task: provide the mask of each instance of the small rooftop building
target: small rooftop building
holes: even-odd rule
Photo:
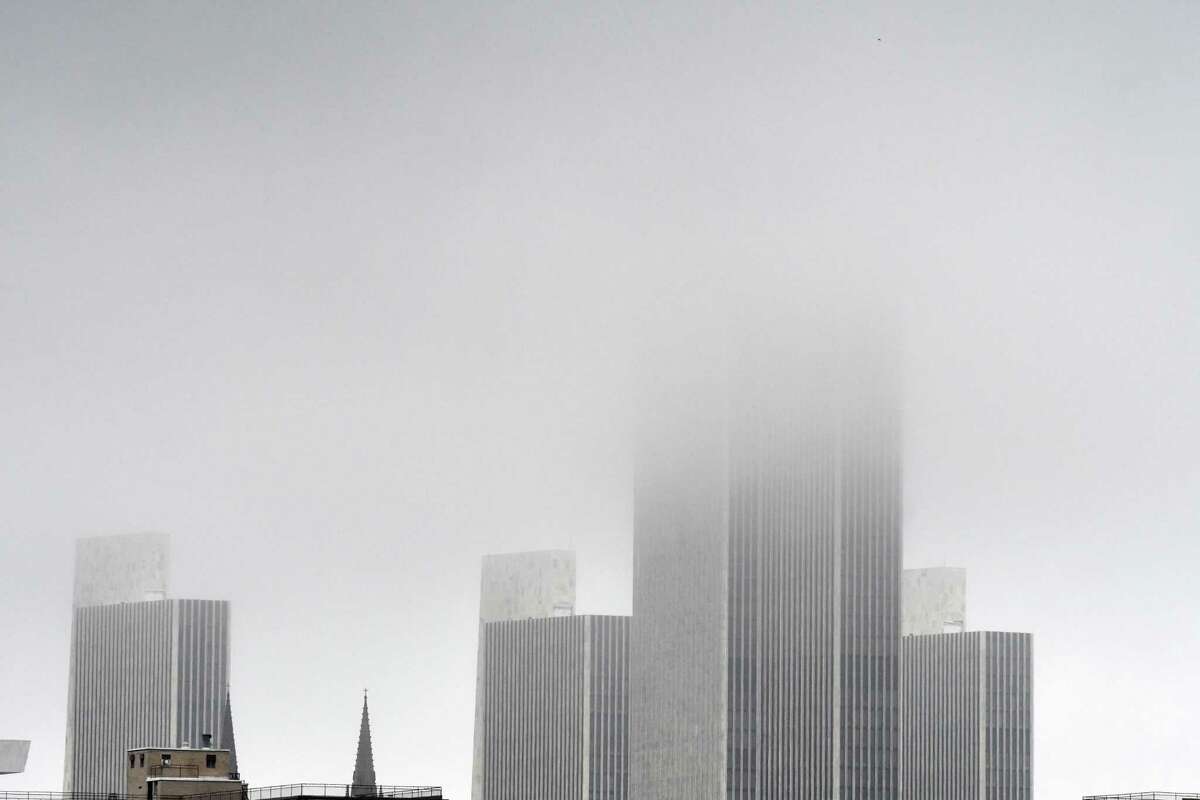
[[[146,800],[167,800],[217,794],[240,798],[245,788],[238,773],[232,769],[231,751],[227,749],[205,748],[163,748],[145,747],[128,750],[127,759],[127,795],[132,798],[142,798]]]

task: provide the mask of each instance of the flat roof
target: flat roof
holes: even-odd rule
[[[241,784],[240,780],[226,777],[212,776],[160,776],[154,775],[146,777],[147,782],[158,781],[195,781],[211,783],[225,782]]]
[[[224,748],[202,747],[179,747],[159,746],[157,747],[141,747],[129,748],[126,752],[153,751],[186,752],[212,752],[217,753],[222,752],[227,753],[232,752],[228,749]]]

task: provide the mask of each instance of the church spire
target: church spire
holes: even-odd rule
[[[364,690],[363,703],[357,752],[355,766],[353,774],[351,794],[356,797],[373,796],[376,784],[366,690]]]
[[[230,750],[230,762],[229,771],[233,774],[239,773],[230,699],[230,691],[228,687],[223,710],[219,742],[219,747]]]

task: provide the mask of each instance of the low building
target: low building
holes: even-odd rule
[[[0,740],[0,775],[14,774],[24,772],[30,746],[30,740]]]
[[[1200,800],[1200,792],[1181,793],[1156,791],[1085,796],[1082,800]]]
[[[208,795],[227,795],[235,797],[242,795],[245,787],[233,766],[231,751],[227,749],[203,748],[144,748],[129,749],[127,757],[127,795],[132,798],[141,798],[145,800],[171,800]]]

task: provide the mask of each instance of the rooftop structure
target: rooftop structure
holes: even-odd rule
[[[166,598],[168,584],[169,554],[169,539],[165,534],[150,533],[83,538],[76,542],[74,608]]]
[[[961,568],[941,567],[921,569],[905,569],[902,574],[902,635],[955,633],[965,631],[966,570]]]
[[[1143,792],[1084,796],[1083,800],[1200,800],[1200,792],[1182,793],[1154,791]]]
[[[229,750],[212,748],[210,736],[204,748],[163,748],[147,747],[131,749],[127,752],[126,796],[143,800],[176,800],[200,795],[217,794],[240,796],[245,787],[237,773],[231,770]]]
[[[0,740],[0,775],[16,774],[24,771],[30,746],[30,740]]]

